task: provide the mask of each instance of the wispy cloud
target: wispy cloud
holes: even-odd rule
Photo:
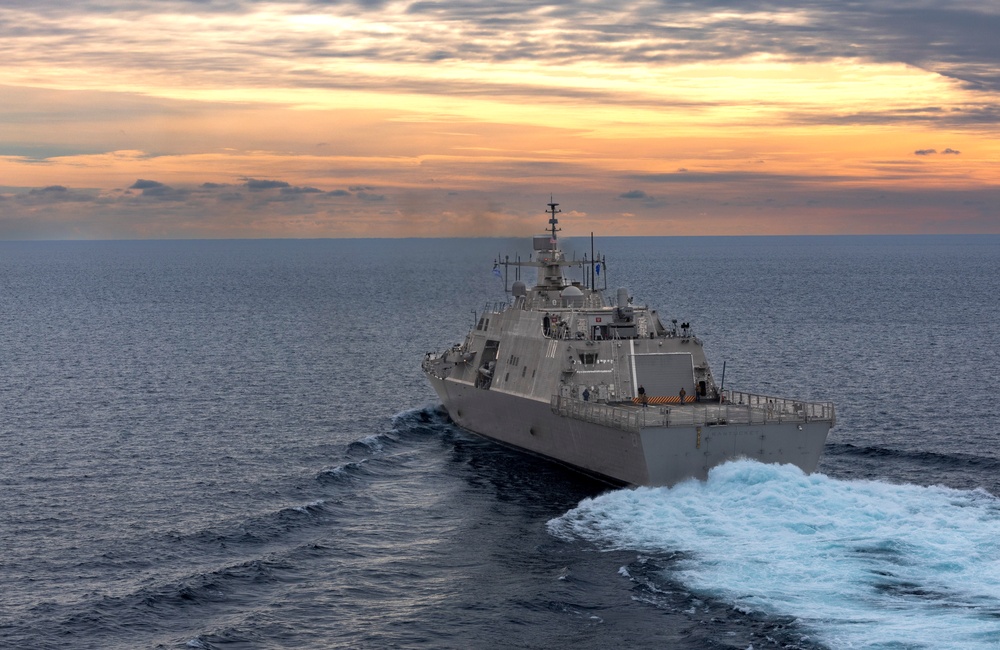
[[[987,0],[967,0],[935,6],[898,0],[846,3],[831,0],[630,2],[363,0],[100,1],[8,0],[0,9],[0,172],[9,189],[0,191],[0,233],[42,233],[47,223],[53,236],[235,236],[399,234],[493,233],[520,226],[537,207],[530,199],[566,190],[581,198],[579,222],[630,213],[629,222],[696,229],[701,219],[738,231],[744,221],[800,228],[810,214],[843,229],[879,222],[870,210],[882,210],[886,227],[904,228],[909,192],[921,191],[925,205],[949,212],[962,191],[975,198],[975,227],[1000,231],[1000,217],[979,201],[998,185],[1000,150],[1000,9]],[[865,211],[869,220],[830,216],[838,207]],[[779,190],[796,217],[781,221]]]
[[[939,153],[943,155],[958,155],[962,152],[956,150],[949,147],[939,152],[938,150],[933,148],[923,149],[919,149],[913,152],[916,155],[921,156],[925,156],[934,155]]]
[[[965,82],[971,87],[1000,91],[1000,14],[993,3],[982,0],[935,8],[894,0],[847,4],[825,0],[782,2],[716,0],[702,3],[555,3],[509,0],[484,5],[478,2],[238,2],[137,2],[112,12],[83,4],[46,1],[6,3],[0,14],[0,52],[9,65],[26,71],[65,65],[105,74],[112,71],[134,84],[138,77],[165,82],[177,74],[222,86],[269,87],[274,85],[310,88],[374,82],[397,85],[399,90],[428,82],[412,75],[389,75],[370,64],[421,66],[443,62],[564,65],[587,62],[653,65],[730,61],[762,56],[809,62],[839,60],[911,65]],[[472,79],[481,90],[503,79],[465,78],[451,82],[457,93]],[[445,84],[446,75],[434,80]]]

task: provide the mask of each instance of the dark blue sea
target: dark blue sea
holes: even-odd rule
[[[838,415],[817,474],[742,461],[718,467],[707,480],[666,488],[614,489],[476,437],[452,425],[418,369],[423,355],[461,340],[486,302],[504,300],[503,283],[490,272],[497,254],[529,254],[525,241],[479,240],[0,242],[0,648],[369,648],[970,649],[1000,649],[1000,236],[872,237],[598,238],[610,290],[622,286],[666,317],[692,323],[725,387],[836,403]],[[573,240],[579,257],[589,252],[590,241]]]

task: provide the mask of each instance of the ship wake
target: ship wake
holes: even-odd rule
[[[820,474],[806,475],[794,467],[740,461],[713,468],[706,482],[688,481],[669,488],[641,488],[611,492],[581,502],[576,508],[549,522],[549,531],[559,538],[590,541],[602,549],[674,555],[664,580],[678,581],[696,593],[725,602],[744,612],[794,617],[826,646],[847,648],[936,647],[946,637],[951,648],[994,648],[1000,630],[1000,500],[985,491],[889,484],[877,481],[841,481]]]

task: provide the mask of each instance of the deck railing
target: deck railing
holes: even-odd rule
[[[636,409],[627,407],[618,407],[602,403],[586,401],[578,399],[562,397],[555,394],[551,399],[552,411],[563,416],[607,426],[618,429],[637,432],[643,425],[643,414]]]
[[[734,391],[726,391],[726,401],[724,405],[730,408],[748,408],[752,413],[760,412],[766,422],[800,421],[805,422],[818,420],[835,422],[835,408],[831,402],[812,402]]]
[[[551,400],[552,411],[563,416],[633,432],[645,427],[659,427],[734,424],[754,425],[770,423],[824,421],[835,422],[835,406],[829,402],[812,402],[727,390],[723,402],[699,402],[681,407],[677,406],[617,406],[554,395]]]

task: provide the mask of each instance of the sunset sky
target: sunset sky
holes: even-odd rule
[[[419,1],[5,0],[0,7],[0,239],[47,239],[485,236],[523,235],[541,229],[550,193],[562,205],[565,234],[633,235],[944,233],[1000,233],[1000,5],[994,0],[632,1]]]

